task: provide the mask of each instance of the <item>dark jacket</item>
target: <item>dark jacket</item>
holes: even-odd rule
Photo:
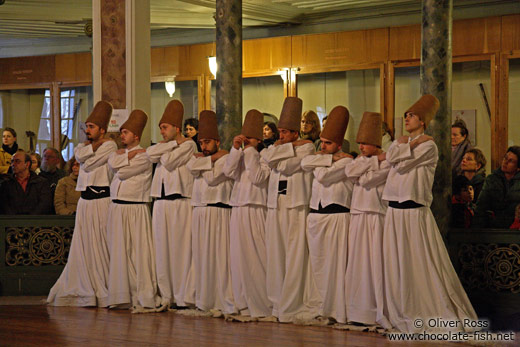
[[[476,173],[476,174],[470,181],[470,183],[474,190],[474,198],[473,202],[476,203],[481,192],[485,181],[485,175],[482,170]]]
[[[30,171],[30,175],[25,192],[14,176],[15,175],[9,175],[7,180],[0,186],[0,196],[2,197],[0,201],[1,206],[0,210],[2,214],[15,215],[34,215],[51,214],[53,203],[48,183],[46,179],[39,176]]]
[[[486,177],[483,187],[477,202],[474,221],[474,227],[508,228],[513,223],[515,214],[515,208],[520,202],[520,173],[518,173],[509,181],[507,181],[504,174],[500,169],[496,169],[493,173]]]

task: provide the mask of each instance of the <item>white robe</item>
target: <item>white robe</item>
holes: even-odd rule
[[[152,170],[152,165],[146,153],[137,154],[132,160],[128,160],[128,148],[124,154],[113,153],[109,159],[108,164],[115,173],[111,186],[111,200],[119,200],[137,202],[137,204],[120,204],[112,201],[110,205],[108,223],[108,236],[110,252],[110,269],[108,285],[109,295],[109,306],[114,307],[127,307],[131,306],[137,309],[144,308],[153,309],[160,305],[161,300],[158,294],[155,265],[155,261],[149,208],[147,204],[149,201]],[[129,150],[141,149],[140,145]]]
[[[196,144],[192,141],[186,141],[179,146],[175,140],[165,143],[159,143],[147,148],[147,154],[151,162],[157,164],[151,187],[151,197],[160,198],[163,187],[165,195],[179,194],[185,198],[171,201],[159,199],[155,201],[153,210],[152,223],[155,251],[155,259],[158,285],[163,305],[169,305],[175,303],[179,306],[185,306],[189,303],[194,303],[194,282],[191,278],[190,273],[192,258],[191,222],[192,218],[191,195],[193,184],[193,177],[187,169],[186,165],[196,151]]]
[[[308,259],[308,250],[306,236],[306,220],[311,190],[312,174],[304,172],[300,166],[302,158],[314,152],[314,146],[310,143],[293,148],[292,143],[275,146],[271,146],[260,154],[266,161],[271,169],[268,190],[268,209],[266,223],[267,271],[267,294],[273,306],[273,315],[283,322],[292,322],[298,314],[309,313],[309,306],[314,306],[314,301],[318,298],[313,294],[314,282],[310,275],[310,265]],[[279,180],[287,180],[287,195],[278,194]]]
[[[213,164],[210,157],[192,158],[188,163],[187,167],[195,178],[192,196],[193,213],[192,218],[192,246],[196,295],[195,303],[198,308],[205,311],[215,309],[227,314],[237,313],[233,297],[230,270],[229,247],[229,225],[231,212],[230,208],[215,207],[206,205],[218,203],[229,204],[229,199],[233,185],[232,181],[223,173],[223,168],[227,154]]]
[[[229,205],[233,206],[230,224],[230,259],[233,293],[236,305],[242,314],[249,315],[253,317],[263,317],[270,316],[272,312],[272,306],[267,296],[266,285],[266,265],[265,222],[267,210],[265,206],[267,201],[267,184],[270,170],[266,163],[260,158],[260,154],[252,146],[244,150],[232,148],[224,167],[224,173],[235,181]]]
[[[350,217],[350,212],[329,214],[309,213],[307,220],[307,236],[312,274],[319,294],[319,299],[317,309],[320,316],[333,318],[340,323],[346,323],[347,319],[345,308],[345,274],[347,263],[347,253]],[[345,166],[353,160],[346,158],[333,162],[331,153],[321,155],[311,155],[304,158],[301,165],[304,171],[313,172],[314,178],[312,185],[311,208],[318,210],[320,205],[324,208],[334,203],[350,209],[353,183],[347,180],[345,173]]]
[[[57,306],[93,306],[106,307],[108,303],[108,291],[109,255],[106,231],[108,208],[110,200],[107,196],[101,199],[87,200],[80,198],[77,209],[73,236],[67,263],[57,282],[52,288],[47,299],[48,303]],[[107,165],[108,156],[118,148],[114,141],[106,141],[94,152],[91,145],[80,144],[75,149],[75,156],[80,165],[80,171],[76,189],[83,192],[87,186],[109,186],[112,174]]]
[[[387,152],[387,160],[392,166],[388,176],[383,195],[383,199],[390,201],[403,201],[412,200],[425,206],[419,208],[407,209],[388,208],[385,220],[383,240],[383,247],[385,282],[385,294],[389,322],[397,329],[404,332],[416,332],[424,330],[438,330],[428,326],[427,322],[431,318],[441,318],[445,320],[476,320],[477,316],[468,298],[452,265],[444,243],[429,207],[432,199],[431,189],[438,156],[436,144],[432,140],[421,144],[412,150],[409,144],[400,144],[395,140]],[[418,330],[414,325],[414,321],[420,318],[426,323]],[[459,324],[455,331],[465,331],[472,330]]]
[[[379,162],[376,156],[368,157],[360,156],[346,166],[345,171],[350,180],[355,182],[352,199],[351,218],[349,230],[349,249],[348,262],[345,280],[345,284],[347,315],[349,320],[367,324],[374,324],[378,323],[384,326],[389,326],[384,310],[384,281],[382,247],[383,229],[387,203],[381,200],[382,194],[390,166],[387,161]]]

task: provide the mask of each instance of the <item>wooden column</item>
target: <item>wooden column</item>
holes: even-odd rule
[[[216,54],[218,69],[216,80],[216,112],[219,125],[219,132],[221,139],[221,148],[228,149],[231,147],[233,137],[240,133],[242,124],[242,0],[216,0]]]
[[[440,108],[428,129],[434,138],[439,151],[439,155],[433,188],[433,202],[431,208],[441,233],[446,234],[450,224],[451,200],[451,111],[452,53],[452,0],[422,0],[422,42],[420,76],[421,94],[431,94],[437,97],[440,103]]]

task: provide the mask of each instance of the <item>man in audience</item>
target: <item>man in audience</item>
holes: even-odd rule
[[[38,176],[29,169],[31,165],[31,157],[22,150],[18,150],[11,159],[11,163],[12,173],[2,185],[0,191],[2,210],[2,214],[17,215],[38,215],[51,213],[53,204],[50,191],[46,180]]]
[[[496,170],[487,177],[477,202],[474,221],[475,227],[509,228],[514,220],[516,207],[520,202],[520,170],[519,166],[520,152],[520,146],[513,146],[508,148],[506,153],[502,161],[501,167]]]
[[[61,157],[59,151],[51,147],[47,147],[43,152],[41,166],[39,175],[47,180],[52,194],[52,198],[53,200],[57,184],[59,180],[67,175],[65,171],[59,168]]]

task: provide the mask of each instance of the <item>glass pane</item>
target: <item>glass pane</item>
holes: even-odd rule
[[[520,108],[520,59],[510,59],[509,62],[509,94],[508,101],[509,99],[508,114],[508,146],[520,145],[520,133],[518,130],[518,124],[520,124],[520,114],[518,111]]]
[[[346,106],[349,110],[350,114],[350,118],[349,123],[345,137],[350,143],[350,151],[360,152],[355,140],[360,121],[364,112],[367,111],[380,112],[380,74],[379,69],[365,70],[337,72],[313,74],[298,75],[298,95],[303,101],[303,110],[315,110],[321,119],[332,110],[335,106],[340,105]]]
[[[175,91],[171,99],[165,88],[164,82],[151,83],[151,113],[150,117],[151,133],[151,142],[156,143],[163,140],[159,130],[158,123],[161,118],[165,108],[169,101],[176,99],[180,100],[184,106],[184,119],[191,118],[197,118],[199,113],[198,106],[198,96],[197,81],[175,81]]]
[[[491,122],[480,84],[484,90],[489,104],[491,105],[491,96],[490,61],[479,61],[475,62],[453,63],[452,88],[452,108],[453,112],[452,117],[453,120],[464,112],[463,118],[468,128],[470,141],[473,146],[482,150],[487,160],[486,173],[489,174],[491,169]]]

